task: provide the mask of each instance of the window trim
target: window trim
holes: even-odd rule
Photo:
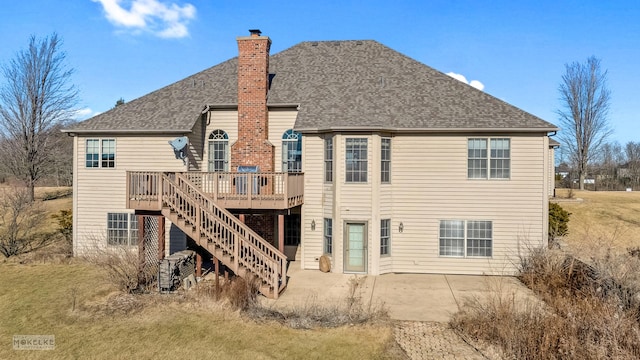
[[[106,236],[107,246],[124,246],[131,247],[138,246],[139,226],[137,216],[135,213],[112,211],[114,212],[107,212]],[[110,233],[110,231],[126,231],[127,235],[126,244],[122,244],[117,242],[117,238],[112,240]],[[124,220],[119,218],[112,219],[111,217],[112,215],[119,216],[126,215],[126,229],[118,227],[111,227],[111,222],[121,222]],[[133,223],[136,223],[134,228]]]
[[[323,253],[332,257],[333,253],[333,227],[332,218],[323,218]]]
[[[494,240],[494,232],[493,221],[489,220],[472,220],[450,219],[443,219],[438,221],[438,257],[447,258],[472,259],[493,259],[495,241]],[[463,227],[462,230],[462,245],[463,255],[452,255],[442,254],[442,242],[444,237],[442,235],[442,228],[443,222],[462,222]],[[489,241],[490,245],[489,250],[490,255],[486,256],[478,255],[469,255],[469,240],[480,240]],[[469,232],[470,230],[469,223],[489,223],[490,238],[481,238],[483,239],[474,238],[470,239]]]
[[[117,151],[117,142],[115,138],[85,138],[85,148],[84,169],[116,169],[117,167],[116,155]],[[105,155],[104,148],[104,143],[105,141],[113,143],[113,160],[103,160],[103,155]],[[93,152],[89,153],[89,142],[93,142],[93,141],[97,142],[97,153]],[[88,160],[87,157],[89,154],[93,155],[97,155],[97,159]],[[113,166],[104,166],[104,162],[108,162],[113,161]],[[96,166],[88,166],[88,162],[96,163]],[[110,152],[105,154],[111,154]]]
[[[283,134],[281,138],[282,166],[282,172],[291,173],[298,173],[302,172],[302,134],[292,129],[287,129]],[[295,151],[301,152],[295,156],[299,156],[299,160],[289,161],[289,149],[288,145],[294,143],[295,143]],[[295,163],[298,167],[294,169],[290,169],[289,166],[290,163]]]
[[[390,137],[382,137],[380,144],[380,180],[382,184],[391,184],[391,169],[392,147],[392,142]],[[387,157],[385,159],[385,151],[383,145],[386,141],[388,144],[388,150],[386,151]],[[384,164],[387,164],[386,170],[385,168]]]
[[[230,154],[229,137],[227,132],[221,129],[214,129],[210,134],[208,138],[207,171],[212,172],[229,172]],[[215,149],[215,143],[220,143],[224,144],[224,151],[223,170],[215,170],[216,161],[222,161],[213,157],[212,158],[211,147],[213,145]],[[213,165],[213,170],[211,169],[211,165]]]
[[[467,140],[467,180],[491,180],[506,181],[511,179],[512,169],[511,155],[512,149],[512,142],[510,137],[469,137]],[[509,146],[507,150],[509,154],[508,157],[492,157],[492,141],[506,140]],[[470,142],[475,140],[480,140],[485,142],[485,156],[481,157],[472,157],[469,155],[470,147],[469,149]],[[493,177],[492,174],[495,170],[491,163],[498,160],[506,161],[509,165],[508,171],[508,176],[504,177]],[[469,165],[471,160],[484,161],[484,166],[485,176],[481,177],[471,177],[469,172],[470,168]],[[505,172],[504,168],[501,168],[501,173]]]
[[[386,257],[391,256],[391,219],[380,219],[380,257]],[[382,230],[386,228],[386,235]],[[384,239],[386,239],[386,244],[384,240]]]
[[[366,137],[352,137],[348,138],[345,138],[345,150],[344,154],[345,158],[345,172],[344,177],[345,183],[362,184],[368,183],[369,168],[368,159],[369,154],[368,147],[369,139]],[[361,152],[364,147],[364,159],[361,158],[348,160],[349,146],[357,146],[355,145],[360,144],[358,148],[351,149],[352,153],[356,151]],[[358,169],[349,170],[349,162],[354,162],[354,165],[358,165]],[[355,179],[356,172],[359,176]],[[350,145],[349,142],[354,142],[354,144]],[[363,166],[364,164],[364,170],[362,170]]]
[[[333,183],[334,173],[334,163],[333,159],[334,155],[334,136],[324,137],[324,183]]]

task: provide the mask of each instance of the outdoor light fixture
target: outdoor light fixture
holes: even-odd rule
[[[314,231],[315,231],[316,225],[315,220],[312,220],[311,225],[311,230]]]
[[[402,233],[404,229],[404,227],[403,222],[400,222],[399,225],[398,229],[400,233]]]

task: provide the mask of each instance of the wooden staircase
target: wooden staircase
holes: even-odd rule
[[[257,234],[228,211],[218,205],[184,175],[179,173],[165,173],[161,175],[162,197],[162,214],[189,236],[199,245],[206,249],[214,256],[239,276],[244,277],[253,275],[261,282],[260,292],[267,297],[276,299],[287,284],[286,272],[287,260],[285,255]]]

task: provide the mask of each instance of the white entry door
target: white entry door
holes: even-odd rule
[[[351,223],[347,222],[345,231],[344,262],[344,272],[366,273],[367,269],[367,228],[366,223]]]

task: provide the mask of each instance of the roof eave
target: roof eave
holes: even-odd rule
[[[415,133],[417,132],[426,133],[487,133],[506,132],[529,133],[545,133],[560,130],[554,127],[542,128],[405,128],[383,127],[352,127],[336,126],[338,127],[316,128],[293,128],[297,131],[303,133],[315,133],[338,132],[353,132],[374,131],[400,133]]]
[[[159,129],[99,129],[62,129],[61,131],[70,135],[81,134],[124,134],[122,135],[131,134],[181,134],[192,133],[192,129],[169,129],[171,130],[163,129],[165,130]]]
[[[238,106],[236,103],[221,103],[219,104],[209,104],[204,107],[202,111],[203,114],[210,110],[237,110]],[[299,110],[300,104],[298,103],[276,103],[272,104],[267,102],[267,107],[271,109],[284,109],[289,108]]]

